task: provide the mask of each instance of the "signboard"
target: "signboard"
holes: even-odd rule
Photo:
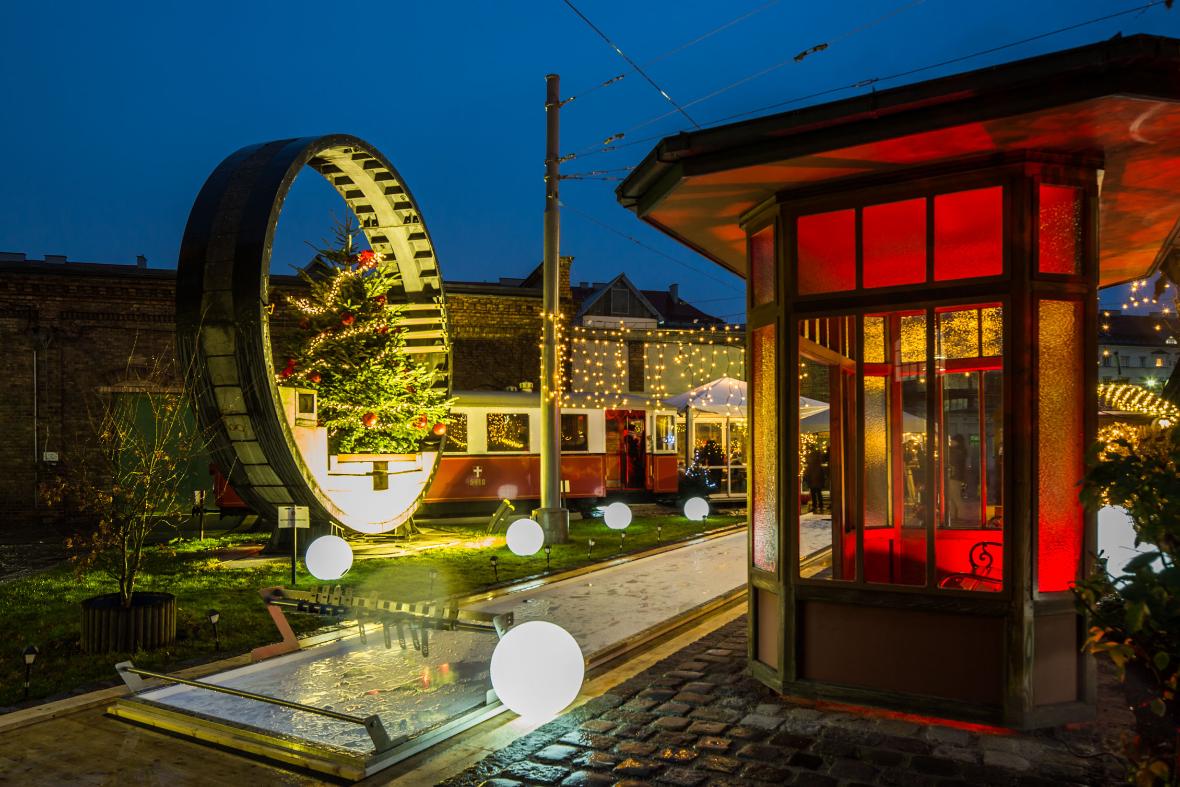
[[[309,513],[309,508],[305,506],[277,506],[277,525],[279,529],[304,528],[310,528]]]

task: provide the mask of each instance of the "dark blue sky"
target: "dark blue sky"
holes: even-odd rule
[[[154,266],[173,266],[190,204],[208,173],[223,157],[243,145],[277,138],[335,132],[354,133],[380,148],[403,174],[421,206],[447,279],[479,280],[524,274],[541,259],[544,74],[558,71],[567,97],[629,69],[561,0],[518,1],[400,4],[391,2],[5,3],[0,13],[0,147],[8,151],[0,201],[0,250],[65,254],[74,260],[130,262],[142,252]],[[701,124],[777,102],[926,65],[1140,5],[1146,2],[901,0],[813,3],[791,1],[633,3],[581,0],[576,5],[683,105],[785,60],[789,64],[688,109]],[[735,317],[742,307],[737,280],[643,225],[615,204],[612,181],[565,182],[562,252],[576,257],[574,280],[603,280],[624,269],[640,286],[656,288],[679,282],[682,293],[712,312]],[[625,80],[576,100],[563,111],[563,150],[581,151],[670,110],[670,106],[634,72]],[[1180,13],[1160,6],[908,78],[923,79],[1136,32],[1180,35]],[[297,182],[281,224],[274,269],[306,260],[304,241],[324,238],[342,204],[309,174]],[[567,163],[564,172],[629,167],[654,144],[648,141]],[[629,133],[623,142],[680,131],[688,122],[676,113]],[[751,10],[757,13],[699,43],[658,60],[660,56]],[[582,212],[679,260],[654,254],[586,219]],[[824,41],[831,47],[795,64],[793,54]]]

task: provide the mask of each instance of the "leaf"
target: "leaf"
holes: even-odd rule
[[[1130,632],[1138,632],[1143,628],[1144,622],[1149,613],[1148,607],[1146,601],[1141,600],[1136,602],[1129,602],[1125,605],[1127,626]]]
[[[1170,656],[1167,652],[1159,651],[1153,656],[1153,662],[1157,669],[1161,671],[1165,670],[1168,666],[1171,660]]]
[[[1153,551],[1139,554],[1127,563],[1125,567],[1124,572],[1129,574],[1138,572],[1139,570],[1150,567],[1155,561],[1161,557],[1161,553],[1157,551]]]

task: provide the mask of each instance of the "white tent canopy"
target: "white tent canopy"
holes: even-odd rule
[[[729,377],[722,377],[665,400],[665,404],[679,411],[693,410],[699,412],[743,418],[747,416],[747,382]],[[826,412],[829,404],[804,397],[799,397],[800,418],[804,418]]]

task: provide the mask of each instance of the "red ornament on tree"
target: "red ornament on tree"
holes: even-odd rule
[[[363,250],[357,256],[357,261],[359,266],[363,268],[368,268],[375,264],[376,256],[374,252],[370,250]]]
[[[387,297],[383,294],[378,294],[380,295],[375,296],[372,300],[379,305],[385,305],[387,301]]]
[[[446,424],[440,422],[435,424],[432,429],[433,434],[440,437],[444,435],[447,429]]]
[[[377,333],[383,335],[388,332],[388,326],[383,324],[376,328]]]
[[[309,319],[305,317],[300,320],[298,324],[300,329],[306,330],[310,327],[310,323]]]
[[[420,414],[415,420],[413,424],[415,428],[420,429],[426,429],[429,424],[429,420],[425,414]]]
[[[341,324],[345,326],[351,326],[355,321],[355,315],[348,313],[344,313],[341,317]]]
[[[365,413],[362,418],[363,425],[367,428],[373,428],[378,423],[378,417],[376,413],[370,411]]]
[[[316,371],[311,371],[307,376],[308,381],[314,384],[318,384],[321,382],[322,378],[321,374]]]

